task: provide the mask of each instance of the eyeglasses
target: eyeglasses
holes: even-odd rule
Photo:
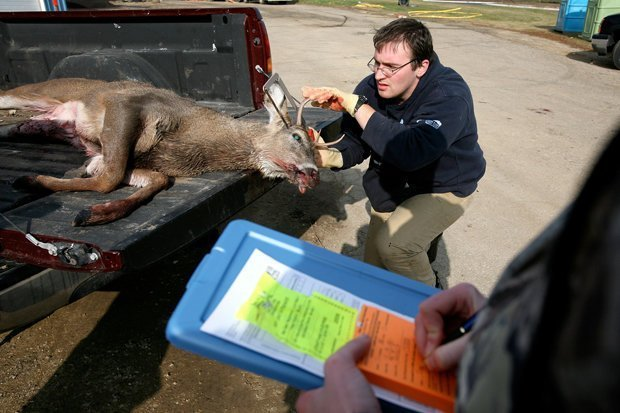
[[[383,74],[383,75],[389,78],[395,74],[401,69],[406,66],[412,63],[417,61],[417,59],[413,59],[406,63],[400,66],[396,67],[387,67],[381,68],[373,56],[367,64],[367,66],[374,74],[379,69]]]

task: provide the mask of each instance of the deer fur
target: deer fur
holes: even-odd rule
[[[87,79],[65,78],[21,86],[4,92],[0,91],[0,109],[21,109],[34,110],[41,113],[14,127],[13,133],[23,135],[44,135],[65,140],[84,151],[91,158],[86,168],[87,177],[65,179],[42,175],[21,177],[14,182],[15,187],[26,190],[111,192],[123,184],[140,188],[127,198],[90,206],[78,213],[73,222],[74,227],[107,223],[126,216],[169,185],[171,177],[195,176],[210,171],[241,170],[258,170],[265,178],[284,178],[297,185],[302,193],[319,183],[319,175],[314,156],[315,147],[300,119],[300,112],[297,125],[293,125],[288,116],[284,94],[274,86],[271,95],[279,106],[280,115],[271,101],[265,98],[265,105],[270,115],[269,123],[234,119],[167,90],[159,89],[147,84],[130,81],[107,82]]]

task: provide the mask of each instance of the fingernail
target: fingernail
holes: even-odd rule
[[[424,361],[428,369],[432,371],[437,369],[438,367],[435,358],[431,356],[424,358]]]
[[[423,349],[420,349],[423,351],[423,355],[424,357],[428,357],[432,352],[433,351],[435,346],[432,346],[430,350],[428,349],[429,347],[429,343],[436,343],[439,338],[439,332],[437,331],[429,330],[427,333],[425,345]]]

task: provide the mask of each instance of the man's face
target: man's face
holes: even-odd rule
[[[410,97],[417,86],[421,77],[422,77],[428,67],[428,60],[421,62],[415,62],[408,64],[415,57],[404,43],[401,42],[397,43],[388,43],[379,50],[375,50],[374,59],[379,68],[375,72],[375,77],[379,95],[385,99],[395,99],[401,103]],[[391,69],[396,71],[391,75]]]

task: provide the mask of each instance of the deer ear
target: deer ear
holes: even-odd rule
[[[269,123],[278,126],[289,126],[293,124],[288,113],[288,109],[287,102],[284,91],[280,88],[278,84],[274,82],[265,93],[264,105],[269,114]]]

